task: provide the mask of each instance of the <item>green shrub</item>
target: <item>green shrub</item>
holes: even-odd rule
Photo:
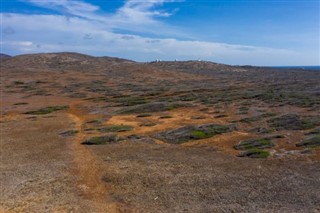
[[[146,113],[144,114],[140,114],[135,117],[149,117],[153,115],[151,114]]]
[[[301,146],[313,148],[318,147],[320,146],[320,135],[315,135],[317,136],[313,136],[308,138],[297,144],[296,145],[297,147],[301,147]]]
[[[35,111],[30,111],[25,113],[25,114],[40,115],[47,114],[57,111],[63,110],[68,108],[68,106],[48,106],[50,107],[46,107]]]
[[[242,157],[258,158],[266,158],[270,156],[270,153],[267,151],[259,149],[250,149],[244,152],[237,156]]]
[[[201,139],[210,137],[209,134],[206,133],[206,132],[198,130],[193,130],[191,134],[194,139]]]
[[[20,85],[25,83],[22,81],[16,81],[12,82],[16,85]]]
[[[268,122],[269,126],[273,127],[277,130],[283,130],[281,129],[290,130],[302,130],[311,129],[315,127],[320,125],[320,116],[306,117],[301,117],[295,114],[289,114],[285,115],[268,120]]]
[[[82,142],[83,145],[101,145],[109,143],[113,143],[117,142],[121,140],[121,138],[120,138],[116,135],[115,134],[111,134],[111,135],[98,136],[94,137],[91,138],[86,140],[87,141]]]
[[[212,137],[216,135],[221,134],[235,130],[234,129],[234,125],[224,126],[217,124],[202,124],[204,125],[190,126],[186,126],[178,128],[179,129],[169,130],[164,132],[158,133],[155,137],[161,140],[165,141],[169,143],[179,144],[187,142],[191,140],[197,140]]]
[[[133,127],[129,125],[112,125],[98,129],[101,132],[122,132],[129,131],[133,129]]]
[[[70,130],[60,133],[60,135],[65,136],[72,136],[80,132],[77,130]]]
[[[274,145],[270,138],[264,138],[260,139],[256,139],[246,140],[239,143],[239,144],[235,146],[236,149],[241,150],[247,150],[255,148],[263,149],[266,148],[270,148],[274,146]]]
[[[101,119],[94,119],[96,120],[92,120],[85,122],[88,124],[102,124],[103,122],[103,120]]]
[[[29,103],[25,102],[19,102],[17,103],[13,104],[15,105],[27,105]]]
[[[168,119],[173,117],[169,115],[163,115],[165,116],[161,116],[158,118],[163,119]]]
[[[228,117],[228,115],[224,114],[220,114],[222,115],[218,115],[213,118],[219,118]]]

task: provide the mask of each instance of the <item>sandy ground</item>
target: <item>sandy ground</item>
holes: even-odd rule
[[[114,200],[131,205],[140,212],[319,212],[320,169],[318,162],[304,161],[295,161],[263,160],[241,159],[218,151],[209,146],[186,148],[179,146],[172,146],[148,144],[130,144],[126,143],[115,145],[91,148],[101,160],[105,160],[105,166],[103,180],[111,186],[109,192]]]
[[[1,123],[1,197],[1,211],[8,212],[81,212],[83,206],[81,201],[85,199],[81,194],[76,185],[78,178],[73,172],[74,165],[73,160],[68,147],[67,141],[59,136],[60,132],[68,128],[72,125],[71,120],[61,113],[48,118],[30,118],[31,116],[25,117],[18,120],[14,120]]]

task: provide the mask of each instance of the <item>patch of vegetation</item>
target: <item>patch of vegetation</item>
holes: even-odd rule
[[[92,128],[85,128],[84,131],[94,131],[96,129]]]
[[[15,105],[27,105],[29,103],[25,102],[19,102],[17,103],[13,104]]]
[[[239,154],[238,156],[241,157],[260,158],[266,158],[270,156],[270,152],[264,150],[258,149],[250,149],[246,151]]]
[[[282,139],[286,137],[283,135],[274,135],[276,136],[272,136],[271,138],[280,139]]]
[[[38,80],[34,82],[37,84],[44,84],[49,82]]]
[[[107,101],[110,99],[106,97],[92,97],[90,98],[86,98],[83,100],[89,100],[95,102]]]
[[[191,140],[195,140],[213,137],[213,136],[225,133],[234,130],[235,126],[233,125],[226,126],[215,124],[205,124],[203,125],[191,126],[187,126],[176,129],[163,132],[156,135],[154,136],[157,138],[164,141],[169,142],[167,143],[179,144],[187,142]]]
[[[103,144],[119,142],[122,139],[120,138],[115,134],[111,134],[111,135],[98,136],[90,138],[83,142],[81,143],[84,145],[103,145]]]
[[[302,146],[312,148],[319,147],[320,145],[320,134],[318,135],[312,136],[308,138],[297,144],[296,145],[297,147],[301,147]]]
[[[309,135],[320,134],[320,128],[315,128],[317,129],[314,129],[304,135]]]
[[[188,107],[192,105],[185,103],[177,103],[159,102],[154,102],[152,103],[142,104],[140,105],[127,107],[119,111],[120,114],[128,114],[149,113],[166,111],[171,110],[182,107]]]
[[[276,113],[272,113],[268,112],[263,114],[260,116],[263,118],[273,117],[277,115]]]
[[[248,114],[248,111],[241,111],[235,114],[239,115],[244,115]]]
[[[191,133],[192,137],[195,139],[200,139],[209,138],[210,136],[210,135],[203,131],[199,130],[193,130]]]
[[[263,138],[259,139],[253,139],[240,142],[238,145],[235,145],[235,149],[242,150],[247,150],[255,148],[257,148],[261,149],[274,147],[274,144],[270,138]]]
[[[35,111],[30,111],[25,113],[25,114],[40,115],[47,114],[57,111],[63,110],[68,108],[68,106],[48,106],[50,107],[46,107]]]
[[[250,108],[246,106],[242,106],[237,109],[240,111],[248,111],[249,109]]]
[[[99,119],[94,119],[96,120],[91,120],[85,123],[90,124],[102,124],[103,122],[103,120]]]
[[[22,81],[14,81],[13,84],[17,85],[21,85],[25,83]]]
[[[245,100],[247,101],[243,101],[241,104],[244,106],[242,107],[249,106],[250,106],[254,104],[255,103],[251,100]],[[246,96],[245,98],[247,98]],[[249,108],[248,109],[249,111]]]
[[[207,117],[200,115],[196,116],[192,116],[191,119],[200,120],[200,119],[204,119]]]
[[[199,111],[204,112],[204,111],[208,111],[210,109],[208,108],[203,108],[199,109]]]
[[[138,143],[136,142],[140,143],[138,142],[142,143],[140,142],[144,143],[153,144],[155,141],[151,138],[147,136],[141,135],[131,135],[127,136],[127,139],[131,142]]]
[[[255,117],[245,118],[244,118],[240,120],[239,121],[239,122],[248,123],[255,122],[261,119],[259,118],[261,117],[256,116]]]
[[[272,117],[276,115],[277,114],[271,113],[265,113],[261,115],[248,118],[244,118],[240,120],[240,122],[249,123],[259,121],[263,119],[264,118]]]
[[[191,94],[189,95],[179,96],[179,100],[182,101],[194,101],[198,99],[198,98],[195,94]]]
[[[135,117],[148,117],[152,116],[152,114],[146,113],[142,114],[140,114]]]
[[[86,94],[84,93],[77,92],[73,93],[69,95],[68,96],[68,97],[73,98],[85,98],[86,96]]]
[[[248,91],[242,96],[246,99],[257,99],[275,105],[282,105],[286,104],[291,105],[302,107],[312,107],[320,104],[319,95],[315,92],[311,92],[307,90],[313,85],[304,85],[298,84],[296,85],[290,85],[291,89],[289,89],[287,84],[285,89],[278,85],[276,86],[279,88],[260,88],[252,91]]]
[[[109,100],[117,103],[120,103],[120,106],[133,106],[137,105],[146,104],[148,101],[143,97],[130,97],[132,96],[128,97],[114,98],[111,100]]]
[[[173,110],[178,108],[187,107],[188,107],[192,105],[181,103],[173,103],[169,104],[166,108],[166,110]]]
[[[303,129],[311,129],[315,127],[320,126],[320,116],[314,116],[312,117],[304,117],[302,120],[303,125]]]
[[[77,130],[69,130],[61,133],[59,134],[62,136],[73,136],[78,133],[80,132]]]
[[[301,130],[310,129],[320,125],[320,118],[319,116],[315,117],[309,117],[299,118],[301,117],[295,114],[288,114],[286,115],[285,115],[271,119],[267,121],[270,127],[272,127],[276,129],[277,130],[283,130],[281,129],[290,130]]]
[[[49,92],[43,89],[39,89],[35,91],[31,94],[33,95],[37,95],[42,96],[42,95],[44,96],[48,96],[52,95],[48,93]]]
[[[215,118],[219,118],[228,117],[228,115],[226,114],[221,114],[214,117]]]
[[[143,95],[144,96],[158,96],[162,94],[162,91],[152,91],[150,92],[149,92]]]
[[[89,86],[86,87],[86,90],[94,93],[104,93],[109,90],[109,87],[105,86],[105,82],[99,80],[95,80],[90,82]]]
[[[164,115],[159,117],[161,119],[169,119],[173,117],[169,115]]]
[[[262,127],[257,127],[249,130],[251,131],[249,132],[253,132],[259,134],[264,134],[271,133],[273,130]]]
[[[133,127],[129,125],[112,125],[98,129],[101,132],[122,132],[129,131],[133,129]]]

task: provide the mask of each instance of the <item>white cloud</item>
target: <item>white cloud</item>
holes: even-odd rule
[[[29,47],[33,45],[33,43],[29,41],[21,41],[17,42],[14,44],[22,46]]]
[[[79,1],[69,1],[65,0],[53,1],[46,1],[28,0],[28,1],[43,7],[53,8],[60,11],[64,11],[69,16],[61,15],[48,15],[5,13],[1,14],[2,18],[2,38],[1,47],[3,52],[11,54],[16,54],[38,52],[53,52],[66,51],[79,52],[99,56],[107,55],[121,57],[141,61],[149,61],[158,58],[165,60],[183,60],[198,59],[215,61],[220,63],[237,64],[278,65],[291,65],[318,64],[318,54],[314,53],[307,55],[288,50],[242,45],[238,45],[173,38],[167,35],[168,38],[157,38],[131,34],[119,33],[114,32],[115,28],[145,32],[151,29],[150,25],[157,25],[151,28],[158,32],[170,27],[163,24],[156,19],[156,17],[171,15],[166,11],[162,11],[155,9],[159,6],[165,3],[177,1],[178,0],[147,0],[143,2],[138,0],[129,0],[114,14],[103,14],[97,6]],[[11,33],[7,33],[9,28]]]
[[[142,33],[142,32],[155,34],[159,33],[159,29],[165,35],[178,35],[179,33],[171,27],[164,24],[156,19],[158,17],[167,17],[172,15],[172,12],[159,10],[157,8],[165,3],[176,2],[181,2],[181,0],[129,0],[113,14],[104,13],[99,7],[85,2],[76,0],[72,1],[68,0],[49,0],[45,1],[33,0],[25,0],[25,1],[40,7],[48,8],[59,12],[67,17],[74,16],[92,21],[103,25],[106,29],[113,30],[128,30],[133,32]]]
[[[157,6],[170,2],[176,2],[172,0],[147,0],[143,1],[139,0],[128,0],[123,7],[118,10],[116,15],[128,20],[138,21],[146,21],[144,20],[155,21],[151,18],[156,17],[167,17],[171,15],[173,15],[169,12],[167,12],[154,9]]]
[[[38,6],[50,9],[54,9],[57,10],[74,15],[82,16],[86,14],[95,12],[101,9],[97,6],[87,3],[80,1],[60,0],[48,0],[44,1],[36,0],[26,0],[26,2],[28,2]]]
[[[166,39],[157,39],[133,35],[115,33],[104,29],[103,25],[94,24],[89,20],[73,17],[68,20],[63,16],[59,15],[36,15],[14,14],[4,14],[3,19],[3,26],[12,28],[17,33],[8,35],[4,34],[2,45],[3,49],[15,54],[19,53],[42,52],[72,51],[85,53],[95,55],[110,55],[124,57],[140,61],[154,60],[156,58],[160,58],[164,60],[170,60],[177,59],[181,60],[196,59],[210,60],[219,62],[235,64],[256,64],[275,65],[300,63],[302,55],[292,51],[260,47],[198,41],[187,41],[170,38]],[[316,56],[305,58],[307,64],[311,64],[315,60]],[[86,38],[90,35],[90,39]]]

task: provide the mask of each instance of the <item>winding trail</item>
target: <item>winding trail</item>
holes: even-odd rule
[[[90,150],[81,144],[85,139],[84,127],[85,119],[84,113],[77,107],[83,102],[75,102],[70,105],[70,108],[68,112],[68,116],[74,121],[76,130],[78,130],[78,134],[76,136],[74,141],[70,144],[71,151],[76,167],[76,173],[80,180],[79,187],[80,191],[88,202],[90,207],[95,209],[90,209],[90,212],[117,212],[117,205],[109,199],[107,192],[106,184],[102,182],[101,178],[103,175],[101,167],[99,163]]]

